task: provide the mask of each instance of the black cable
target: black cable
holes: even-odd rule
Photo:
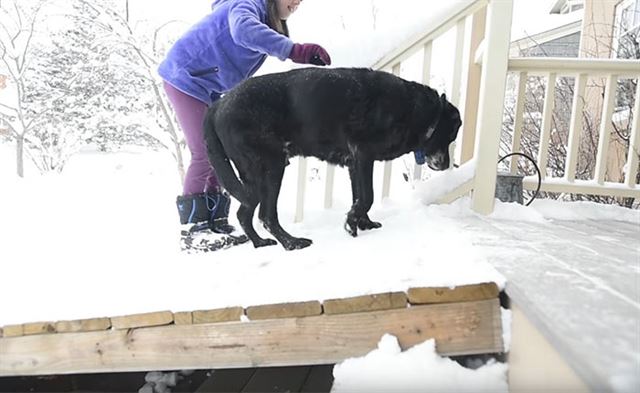
[[[525,206],[529,206],[537,196],[540,190],[541,186],[541,172],[534,159],[527,155],[523,153],[517,152],[507,154],[499,159],[498,164],[502,162],[505,159],[512,156],[518,155],[526,158],[532,162],[538,176],[538,183],[537,188],[533,196],[525,205]]]

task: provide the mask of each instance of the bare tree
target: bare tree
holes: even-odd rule
[[[16,166],[18,176],[24,177],[24,165],[25,143],[29,141],[30,133],[34,127],[34,120],[45,113],[37,112],[28,117],[23,104],[28,91],[26,87],[25,74],[32,59],[32,48],[36,32],[35,25],[47,0],[38,1],[33,7],[23,4],[19,7],[15,0],[9,1],[5,0],[0,6],[0,63],[9,77],[9,85],[7,89],[14,92],[12,101],[7,103],[0,102],[0,116],[8,127],[9,132],[16,142]]]
[[[161,82],[156,75],[156,69],[163,56],[159,48],[158,38],[161,30],[167,26],[178,21],[169,21],[160,26],[154,28],[150,35],[146,37],[136,34],[129,18],[129,11],[128,0],[125,4],[124,15],[105,3],[95,0],[76,0],[84,9],[89,10],[92,17],[88,18],[82,14],[74,16],[100,28],[104,34],[100,40],[95,45],[112,49],[119,48],[124,50],[133,55],[125,57],[131,62],[127,65],[132,72],[139,74],[155,97],[156,108],[163,122],[160,128],[164,131],[164,135],[156,134],[151,135],[171,151],[174,157],[181,180],[184,181],[185,170],[182,150],[184,142],[172,110],[161,87]]]
[[[12,97],[10,102],[0,102],[0,119],[7,123],[11,137],[16,143],[18,176],[24,176],[24,154],[28,155],[40,171],[61,170],[68,157],[82,144],[91,143],[117,144],[131,142],[134,135],[142,135],[148,145],[159,145],[171,151],[176,161],[179,177],[184,180],[183,139],[155,72],[163,48],[159,38],[161,30],[175,22],[171,21],[142,34],[134,32],[129,16],[129,2],[125,1],[123,11],[114,1],[76,0],[69,1],[41,0],[34,6],[35,0],[17,2],[13,0],[3,2],[0,17],[0,70],[7,69]],[[33,38],[38,35],[34,27],[44,5],[56,3],[58,15],[48,13],[37,26],[47,30],[47,22],[52,16],[66,18],[59,31],[47,31],[39,41]],[[156,127],[149,126],[155,119]]]

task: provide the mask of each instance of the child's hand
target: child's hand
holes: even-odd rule
[[[293,62],[303,64],[310,64],[322,66],[329,65],[331,64],[331,59],[326,50],[319,45],[315,44],[294,44],[289,56],[289,57]]]

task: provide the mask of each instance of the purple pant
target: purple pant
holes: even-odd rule
[[[187,170],[184,182],[183,191],[183,195],[190,195],[209,191],[213,192],[217,191],[220,187],[217,177],[209,162],[204,138],[203,127],[203,123],[207,108],[206,104],[182,92],[166,82],[164,82],[164,88],[185,137],[187,145],[191,154],[191,161]]]

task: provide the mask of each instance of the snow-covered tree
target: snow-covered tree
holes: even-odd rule
[[[174,154],[180,177],[184,175],[182,152],[183,142],[172,113],[155,75],[157,64],[166,45],[159,43],[159,31],[163,26],[134,32],[128,19],[128,2],[83,0],[29,0],[18,2],[14,0],[2,2],[2,32],[0,36],[0,72],[9,74],[9,94],[4,94],[0,106],[0,115],[7,123],[18,150],[18,175],[24,176],[23,151],[27,154],[41,171],[61,170],[69,156],[86,144],[96,145],[104,150],[120,145],[133,144],[166,148]]]
[[[126,127],[139,130],[172,152],[176,162],[181,179],[184,178],[183,148],[185,143],[176,123],[173,112],[161,87],[161,81],[156,75],[156,69],[163,56],[168,43],[160,42],[161,30],[176,21],[169,21],[160,26],[150,26],[140,25],[134,31],[133,24],[128,18],[128,5],[126,1],[123,7],[111,2],[105,2],[94,0],[74,0],[75,18],[85,22],[101,31],[100,38],[94,42],[95,50],[105,50],[109,52],[108,64],[118,69],[118,74],[109,79],[105,79],[103,83],[114,85],[109,91],[115,109],[119,110],[121,115],[126,115]],[[154,121],[155,127],[148,126]],[[126,89],[121,84],[125,80]]]
[[[24,173],[24,165],[25,143],[30,143],[30,133],[35,126],[32,120],[41,114],[25,106],[26,96],[31,92],[27,83],[29,63],[34,58],[35,37],[37,33],[36,28],[36,23],[40,18],[42,9],[46,2],[45,0],[35,1],[21,1],[19,5],[16,0],[4,0],[0,6],[0,70],[9,77],[6,82],[6,89],[3,94],[4,100],[0,102],[0,116],[16,143],[16,160],[17,174],[22,177]]]

